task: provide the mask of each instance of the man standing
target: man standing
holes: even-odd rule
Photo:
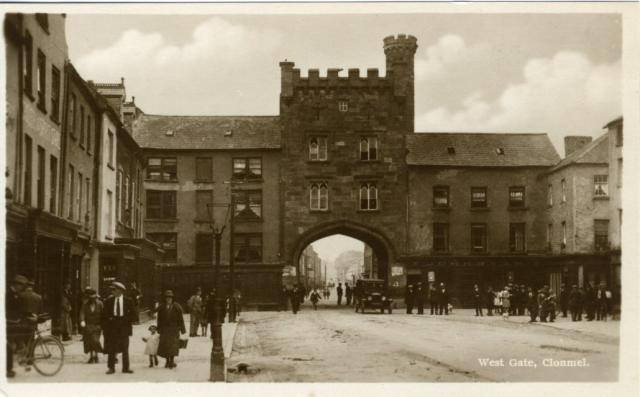
[[[425,292],[421,282],[418,282],[417,285],[414,295],[415,297],[414,301],[417,307],[417,313],[421,316],[424,312],[424,306]]]
[[[133,302],[134,306],[135,324],[139,324],[139,309],[140,301],[142,297],[142,295],[135,281],[131,282],[131,287],[130,296]]]
[[[288,306],[287,302],[289,298],[289,293],[286,286],[283,285],[282,289],[280,293],[280,306],[279,310],[286,311]]]
[[[528,289],[527,296],[527,305],[530,317],[530,321],[528,322],[536,322],[536,319],[538,315],[539,311],[538,299],[536,294],[531,287]]]
[[[577,321],[581,321],[582,314],[581,311],[581,303],[582,295],[578,289],[577,285],[573,285],[571,293],[569,295],[569,307],[571,314],[571,318],[573,322]]]
[[[29,317],[25,309],[23,301],[21,299],[21,295],[25,289],[28,281],[27,278],[21,275],[16,275],[6,292],[5,306],[7,338],[6,351],[7,358],[6,367],[6,374],[7,378],[11,378],[15,376],[13,369],[13,353],[23,333],[29,332],[25,330],[32,328],[27,321]]]
[[[337,303],[339,307],[341,304],[343,294],[343,290],[342,285],[343,284],[339,283],[337,289],[336,287],[337,293]]]
[[[527,301],[528,297],[527,290],[524,284],[523,283],[520,287],[520,297],[521,295],[520,305],[518,309],[518,315],[521,316],[525,315],[525,308],[527,305]]]
[[[104,331],[104,350],[108,355],[108,369],[107,374],[111,374],[115,373],[115,363],[117,354],[122,352],[122,372],[130,374],[134,372],[129,367],[129,356],[128,352],[129,342],[129,338],[132,334],[132,324],[135,319],[135,315],[132,300],[124,295],[126,289],[123,283],[117,282],[113,282],[113,295],[105,301],[102,316],[102,327]]]
[[[486,293],[485,300],[486,298],[487,316],[493,316],[495,293],[492,288],[493,287],[489,286]]]
[[[443,316],[443,313],[448,316],[448,314],[449,293],[445,285],[446,284],[442,282],[439,289],[438,293],[439,297],[439,314]]]
[[[539,309],[540,322],[547,322],[547,317],[548,317],[546,301],[548,288],[549,287],[545,286],[541,289],[540,289],[538,294],[537,301]]]
[[[300,306],[301,298],[301,292],[298,288],[297,284],[295,284],[293,288],[290,292],[290,300],[293,314],[297,314],[298,311]]]
[[[346,301],[346,305],[349,306],[351,305],[352,295],[352,289],[347,282],[346,284],[345,282],[345,289]]]
[[[562,313],[562,317],[565,318],[567,317],[569,294],[566,290],[565,284],[561,284],[559,295],[560,307],[560,309]]]
[[[70,336],[73,332],[72,318],[73,308],[73,298],[70,285],[69,283],[66,283],[63,290],[60,303],[60,331],[62,335],[62,341],[67,341],[71,340],[71,336]]]
[[[32,318],[37,319],[38,316],[43,313],[43,300],[42,296],[36,293],[33,289],[36,283],[32,280],[28,280],[25,289],[21,295],[20,294],[20,299],[23,307],[26,314],[30,315]],[[34,322],[30,330],[28,335],[27,342],[31,342],[35,336],[34,334],[36,330],[37,326],[37,322]]]
[[[406,313],[408,314],[412,314],[414,301],[414,294],[413,287],[410,283],[406,288],[405,291],[405,297]]]
[[[585,293],[585,300],[584,298],[586,313],[587,311],[587,321],[593,321],[595,318],[595,304],[596,298],[595,300],[596,295],[594,289],[589,282],[587,283]]]
[[[190,315],[190,326],[189,330],[190,334],[190,337],[198,336],[198,330],[202,315],[203,309],[203,303],[201,295],[202,291],[200,287],[197,287],[195,294],[191,296],[187,303],[189,309]]]
[[[437,314],[438,309],[437,306],[437,290],[435,286],[431,283],[430,282],[429,293],[430,312],[430,316],[431,315]]]
[[[482,305],[482,294],[477,284],[475,284],[474,287],[473,294],[475,310],[475,316],[483,316]]]

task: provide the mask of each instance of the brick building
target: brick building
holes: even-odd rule
[[[235,272],[235,287],[243,293],[246,303],[270,303],[276,301],[282,275],[282,268],[279,255],[282,238],[280,227],[280,130],[277,117],[175,116],[163,116],[140,114],[133,123],[134,137],[144,151],[146,170],[144,177],[145,203],[144,225],[146,237],[160,245],[165,253],[161,263],[173,267],[164,270],[165,274],[162,283],[173,288],[179,299],[187,299],[197,284],[206,289],[213,287],[212,271],[214,252],[211,224],[212,219],[217,227],[226,226],[221,243],[221,274],[227,281],[232,264]],[[182,267],[176,274],[171,273],[175,265]],[[233,225],[229,209],[233,199]],[[233,245],[233,257],[229,252]]]

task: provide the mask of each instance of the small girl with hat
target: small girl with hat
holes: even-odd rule
[[[148,329],[151,334],[149,337],[143,337],[142,339],[146,344],[144,354],[149,356],[149,367],[158,366],[158,361],[157,354],[159,343],[159,335],[157,332],[157,328],[155,325],[151,325]]]

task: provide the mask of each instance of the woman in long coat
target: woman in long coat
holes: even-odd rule
[[[83,328],[83,338],[84,352],[91,354],[88,363],[98,363],[98,353],[103,351],[100,341],[102,330],[101,323],[101,319],[103,308],[103,304],[98,298],[97,292],[89,288],[87,291],[87,300],[84,304],[80,313],[80,323]]]
[[[180,305],[172,300],[174,296],[172,290],[167,290],[164,294],[164,302],[158,307],[157,327],[160,338],[158,349],[158,355],[166,359],[165,368],[173,368],[177,366],[174,361],[174,357],[179,355],[179,338],[180,334],[185,334],[186,330],[183,317],[183,311]]]

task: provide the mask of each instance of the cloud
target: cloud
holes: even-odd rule
[[[434,45],[430,46],[424,51],[424,55],[420,54],[415,61],[415,76],[418,81],[426,81],[442,77],[447,73],[448,68],[454,65],[461,65],[466,63],[470,63],[479,58],[479,56],[485,53],[487,49],[484,45],[469,46],[462,37],[452,34],[448,34],[441,37]]]
[[[127,30],[110,46],[92,51],[74,62],[84,78],[102,82],[119,81],[120,77],[125,77],[127,93],[136,96],[136,101],[146,112],[181,114],[218,114],[233,111],[233,99],[252,88],[277,83],[278,65],[270,55],[281,45],[282,36],[278,31],[267,29],[258,29],[230,22],[218,17],[213,17],[194,27],[190,40],[178,45],[170,43],[168,38],[157,32],[147,33],[136,30]],[[274,82],[265,81],[264,71],[275,75]],[[259,103],[254,103],[244,109],[248,112],[257,111]],[[171,94],[180,94],[181,100],[174,101]],[[253,89],[257,97],[265,90]],[[230,95],[214,95],[223,91]]]
[[[559,51],[553,57],[531,59],[522,67],[521,82],[509,84],[496,98],[486,98],[481,91],[477,91],[461,100],[457,109],[450,106],[436,106],[424,112],[417,117],[416,123],[418,131],[458,131],[481,132],[486,131],[509,132],[548,132],[557,149],[561,148],[564,135],[573,134],[596,135],[602,133],[601,126],[621,113],[621,61],[608,64],[594,64],[583,53],[571,51]]]

